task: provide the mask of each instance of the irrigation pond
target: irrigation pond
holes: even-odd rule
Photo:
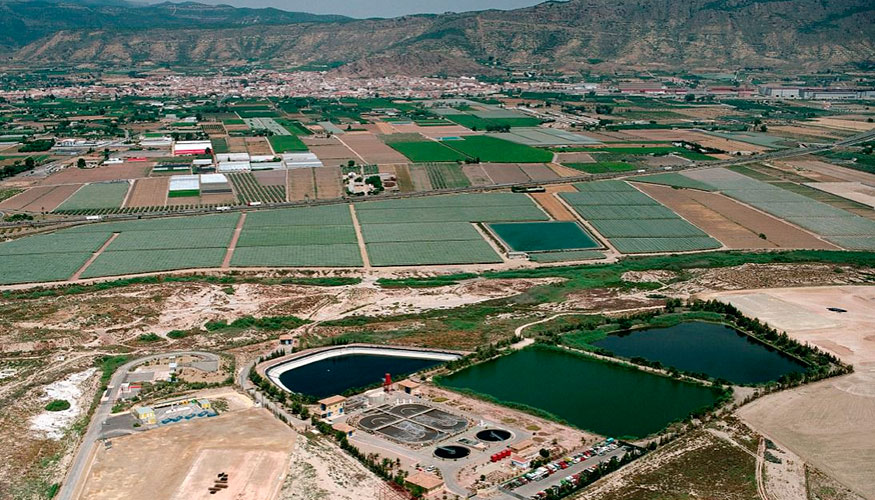
[[[693,373],[703,373],[715,378],[721,378],[736,384],[758,384],[776,380],[789,373],[806,371],[806,367],[803,363],[781,352],[767,346],[728,326],[714,323],[695,321],[681,323],[670,327],[635,330],[609,335],[603,339],[593,342],[592,345],[626,358],[640,357],[652,361],[657,361],[666,366]]]
[[[549,413],[577,427],[608,436],[636,438],[656,433],[673,421],[685,419],[691,412],[710,406],[719,400],[721,394],[719,390],[693,383],[678,380],[557,348],[536,345],[499,358],[475,365],[440,379],[439,383],[449,388],[470,391],[506,404],[523,406]]]

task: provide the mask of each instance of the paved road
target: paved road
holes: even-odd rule
[[[101,401],[91,418],[87,431],[67,473],[66,477],[56,498],[60,500],[72,500],[78,497],[80,486],[84,480],[83,474],[90,465],[91,458],[103,427],[103,423],[110,414],[119,391],[119,387],[130,369],[148,361],[174,355],[178,356],[189,355],[203,356],[218,361],[218,356],[209,352],[197,351],[180,351],[178,352],[169,352],[142,357],[128,362],[117,369],[113,375],[109,384],[109,396],[105,401]]]

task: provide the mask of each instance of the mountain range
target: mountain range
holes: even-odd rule
[[[502,72],[496,67],[545,68],[573,71],[588,67],[692,70],[750,68],[802,71],[875,66],[875,3],[870,0],[579,0],[548,2],[522,9],[407,16],[389,19],[359,19],[262,9],[211,6],[191,2],[148,5],[129,4],[121,0],[0,0],[0,49],[8,54],[7,64],[37,66],[76,64],[202,66],[217,68],[255,63],[285,68],[326,63],[343,73],[367,76],[381,74],[492,74]]]

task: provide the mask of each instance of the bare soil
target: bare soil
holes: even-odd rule
[[[289,457],[297,436],[290,428],[275,418],[267,410],[255,408],[226,414],[217,417],[164,426],[157,429],[113,439],[113,448],[99,447],[89,476],[83,489],[82,497],[90,499],[144,499],[165,498],[169,499],[214,498],[208,491],[220,472],[229,474],[228,488],[220,493],[233,498],[258,500],[276,498],[289,463]]]
[[[169,183],[169,177],[156,177],[152,178],[138,179],[134,182],[132,190],[125,203],[125,207],[141,207],[164,206],[167,200],[167,196]]]

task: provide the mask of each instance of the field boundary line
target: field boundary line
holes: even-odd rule
[[[242,212],[232,235],[232,237],[225,254],[222,264],[222,269],[228,269],[235,250],[247,216],[247,212]]]
[[[335,134],[333,137],[337,138],[340,143],[345,147],[351,151],[358,157],[361,162],[362,167],[363,166],[368,164],[362,156],[354,149],[349,146],[344,142],[340,136]]]
[[[128,185],[128,189],[126,192],[121,204],[120,203],[120,207],[125,207],[133,191],[136,181],[136,179],[133,179],[133,183],[132,180],[127,180]]]
[[[371,265],[369,257],[360,224],[357,217],[357,214],[354,208],[354,203],[349,203],[349,209],[353,224],[363,264],[363,269],[371,269]]]
[[[106,249],[120,234],[119,232],[115,232],[104,242],[98,250],[93,253],[91,257],[67,280],[69,281],[76,281],[80,279],[81,275]]]

